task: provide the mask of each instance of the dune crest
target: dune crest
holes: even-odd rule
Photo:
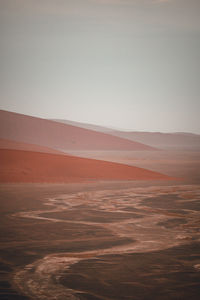
[[[1,110],[0,113],[0,138],[13,140],[26,143],[35,144],[60,150],[113,150],[156,150],[155,148],[133,141],[112,135],[78,127],[53,121],[43,119],[20,114]]]
[[[47,147],[38,145],[25,143],[12,140],[2,139],[0,139],[0,149],[8,149],[21,150],[30,151],[46,153],[58,154],[62,154],[65,155],[65,153],[52,148]]]

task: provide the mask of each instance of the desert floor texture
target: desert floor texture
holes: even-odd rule
[[[7,184],[1,185],[1,194],[3,201],[1,201],[1,245],[0,249],[1,261],[1,299],[141,299],[198,299],[200,274],[200,234],[199,230],[200,216],[200,185],[171,182],[97,182],[99,183],[54,185],[50,184]]]
[[[143,300],[198,300],[200,293],[200,162],[199,151],[196,146],[190,149],[165,149],[137,150],[141,145],[129,141],[123,142],[116,137],[111,139],[112,144],[105,144],[109,137],[102,135],[102,148],[97,150],[93,147],[92,137],[98,135],[94,132],[88,133],[91,138],[88,148],[81,144],[73,143],[74,135],[79,141],[79,129],[51,122],[17,115],[19,123],[19,140],[5,139],[8,133],[17,134],[12,122],[13,118],[5,118],[5,125],[2,130],[1,150],[0,189],[0,299],[7,300]],[[69,130],[73,137],[70,145],[65,145],[61,135],[58,139],[44,141],[42,134],[52,131],[56,134],[61,128],[66,134]],[[49,128],[55,128],[37,135],[40,123]],[[27,128],[36,130],[30,141]],[[44,143],[31,145],[40,138]],[[57,148],[50,149],[55,141]],[[121,147],[113,149],[113,143]]]

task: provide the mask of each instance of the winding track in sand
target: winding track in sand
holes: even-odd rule
[[[103,255],[143,252],[148,252],[157,250],[161,250],[186,243],[192,238],[200,239],[200,235],[195,230],[194,224],[199,220],[199,212],[193,210],[187,211],[187,222],[188,226],[181,226],[169,229],[156,225],[171,218],[182,218],[183,216],[176,213],[170,213],[164,209],[151,208],[142,204],[142,200],[169,194],[181,198],[176,201],[192,201],[187,196],[191,190],[196,199],[200,199],[200,186],[174,186],[172,187],[158,187],[138,188],[123,190],[108,190],[79,193],[75,193],[70,195],[60,195],[54,198],[50,198],[46,200],[47,209],[38,211],[21,212],[13,216],[18,217],[46,220],[53,222],[66,222],[99,226],[108,230],[115,236],[128,238],[134,241],[124,245],[115,246],[104,249],[98,249],[90,251],[67,253],[54,253],[49,255],[26,266],[24,269],[17,272],[14,277],[14,282],[24,294],[34,299],[45,300],[66,300],[64,299],[75,300],[80,298],[76,294],[83,291],[74,290],[67,288],[59,283],[59,279],[65,270],[69,269],[71,265],[85,259],[93,259]],[[85,220],[69,220],[50,217],[44,215],[52,212],[56,213],[70,210],[84,204],[93,209],[103,212],[109,212],[128,213],[123,209],[132,208],[136,210],[133,212],[143,216],[138,218],[128,217],[123,220],[112,222],[93,222]],[[102,299],[107,299],[103,296]]]

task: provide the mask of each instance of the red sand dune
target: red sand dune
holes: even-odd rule
[[[13,140],[33,144],[40,145],[60,150],[135,150],[155,150],[155,148],[133,141],[103,133],[78,127],[57,122],[10,112],[0,110],[0,138]]]
[[[51,183],[72,182],[76,182],[92,180],[170,180],[168,176],[141,168],[115,163],[103,161],[81,158],[65,155],[50,154],[18,150],[12,150],[0,149],[0,182],[47,182]]]
[[[11,140],[4,139],[0,139],[0,149],[8,149],[21,150],[30,151],[46,153],[59,154],[65,155],[65,153],[54,149],[43,146],[35,145],[36,144],[31,144],[20,142],[15,141]]]

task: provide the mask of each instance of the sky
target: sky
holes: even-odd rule
[[[200,101],[200,0],[194,0],[16,0],[0,0],[0,108],[7,110],[44,118],[65,119],[102,125],[122,129],[142,131],[181,132],[191,132],[200,134],[200,123],[199,119]]]

